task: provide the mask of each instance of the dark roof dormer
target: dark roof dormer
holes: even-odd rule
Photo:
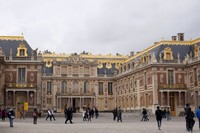
[[[24,56],[22,57],[27,57],[28,56],[27,51],[27,47],[26,49],[25,44],[21,43],[17,49],[17,53],[16,56],[19,57]]]

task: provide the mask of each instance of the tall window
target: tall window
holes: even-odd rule
[[[73,84],[73,93],[78,93],[79,87],[78,89],[79,85],[78,81],[74,81]]]
[[[103,95],[103,82],[99,82],[99,95]]]
[[[67,74],[67,66],[62,66],[61,70],[62,74]]]
[[[90,85],[89,81],[85,81],[84,84],[84,93],[88,93],[90,89]]]
[[[84,74],[89,74],[89,67],[84,67]]]
[[[79,67],[75,66],[73,68],[73,74],[78,74],[78,68]]]
[[[25,83],[25,68],[19,68],[18,71],[18,82],[21,83]]]
[[[172,70],[168,70],[168,84],[172,85],[173,83],[174,85],[174,71]]]
[[[47,82],[47,94],[51,95],[52,93],[52,82]]]
[[[20,49],[20,56],[25,56],[25,50],[24,49]]]
[[[108,95],[113,95],[112,84],[112,82],[108,82]]]
[[[66,81],[62,81],[61,84],[61,93],[67,93],[67,82]]]
[[[197,68],[194,68],[194,85],[197,86]]]
[[[170,53],[166,53],[166,60],[170,60],[171,58],[171,54]]]

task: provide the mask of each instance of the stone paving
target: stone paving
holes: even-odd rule
[[[99,119],[93,118],[91,122],[85,121],[84,123],[82,120],[81,113],[80,115],[76,115],[73,119],[74,124],[64,124],[65,119],[63,118],[65,117],[56,117],[56,121],[47,121],[46,122],[45,117],[38,119],[38,122],[35,126],[32,122],[32,118],[26,118],[25,120],[17,118],[14,121],[14,127],[10,129],[8,120],[7,119],[5,123],[0,121],[0,133],[69,133],[67,132],[74,133],[127,133],[186,133],[185,126],[185,121],[184,117],[173,117],[171,121],[166,121],[166,119],[163,119],[162,127],[160,131],[159,129],[158,131],[156,121],[154,116],[149,117],[150,121],[146,122],[140,121],[141,120],[141,116],[136,116],[130,113],[124,113],[122,117],[123,117],[123,123],[115,121],[112,120],[112,114],[110,113],[101,113]],[[200,132],[198,128],[198,121],[199,120],[195,119],[196,122],[194,128],[194,133]]]

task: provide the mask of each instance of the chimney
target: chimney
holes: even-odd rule
[[[134,51],[131,51],[130,54],[131,57],[134,56]]]
[[[172,36],[172,41],[176,41],[177,40],[177,36]]]
[[[178,36],[178,41],[184,41],[184,33],[179,33],[177,34]]]

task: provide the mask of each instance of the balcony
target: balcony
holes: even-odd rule
[[[187,88],[186,89],[186,84],[161,84],[157,86],[159,87],[158,88],[163,90],[167,89],[170,90],[177,89],[186,90]]]
[[[11,60],[18,60],[16,61],[20,60],[31,61],[32,60],[37,61],[38,60],[36,56],[32,57],[28,56],[30,57],[19,57],[15,56],[11,58],[13,59]],[[10,59],[7,55],[6,60],[10,60]]]
[[[94,93],[68,93],[64,92],[66,93],[59,92],[61,93],[56,93],[58,97],[59,96],[94,96]]]
[[[35,83],[6,83],[5,86],[7,88],[37,88],[37,84]]]

